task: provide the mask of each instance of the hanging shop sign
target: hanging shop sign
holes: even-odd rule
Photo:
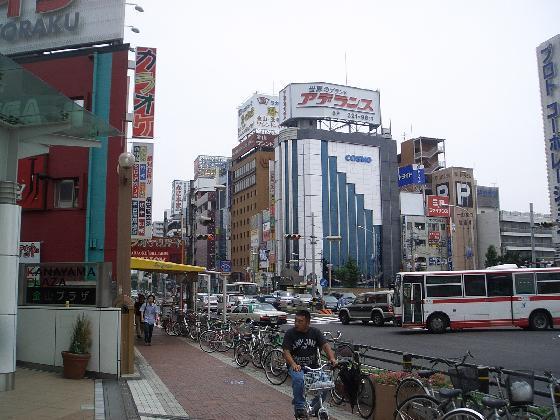
[[[133,136],[135,138],[154,139],[154,133],[155,97],[156,69],[156,48],[140,47],[136,47],[136,54],[135,84],[134,99]]]

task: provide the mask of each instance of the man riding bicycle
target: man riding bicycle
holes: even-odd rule
[[[326,354],[333,367],[336,363],[335,356],[329,344],[326,340],[321,331],[316,328],[310,326],[311,316],[309,310],[298,310],[295,316],[295,326],[286,332],[282,345],[284,356],[288,366],[288,371],[292,379],[293,403],[296,418],[307,418],[306,402],[304,392],[304,373],[301,366],[307,366],[313,368],[319,367],[318,350],[322,349]],[[319,407],[319,396],[316,396],[312,402],[312,408],[315,415]]]

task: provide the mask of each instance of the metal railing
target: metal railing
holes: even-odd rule
[[[388,370],[396,370],[411,371],[415,369],[432,369],[432,362],[440,360],[444,360],[452,366],[455,361],[424,355],[361,344],[356,344],[349,342],[340,340],[337,345],[346,344],[353,346],[354,350],[359,352],[363,360],[363,365],[370,368],[376,368]],[[489,380],[488,372],[497,373],[497,369],[493,367],[483,366],[471,363],[465,363],[460,366],[476,368],[479,372],[480,392],[487,393],[497,387],[497,383],[493,380]],[[545,406],[550,402],[550,394],[548,388],[549,380],[544,376],[534,375],[535,387],[534,396],[545,397],[537,401]],[[502,369],[502,373],[522,376],[527,373],[506,369]],[[449,372],[443,370],[433,369],[445,375],[449,377]],[[501,384],[502,389],[506,384]],[[536,389],[538,384],[542,386]],[[394,369],[398,367],[401,369]]]

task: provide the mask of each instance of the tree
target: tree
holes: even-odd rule
[[[519,266],[520,266],[524,265],[524,261],[521,257],[519,253],[520,252],[512,251],[508,251],[503,255],[502,259],[502,263],[507,264],[515,264]]]
[[[349,257],[345,264],[333,270],[333,276],[338,280],[342,281],[344,287],[356,287],[357,283],[360,278],[361,274],[357,265],[356,261],[351,257]]]
[[[485,267],[489,267],[498,265],[500,262],[500,260],[495,247],[494,245],[490,245],[487,250],[485,257]]]

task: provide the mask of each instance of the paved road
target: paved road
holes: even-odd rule
[[[320,321],[312,323],[321,330],[335,331],[340,330],[343,334],[343,339],[356,343],[394,350],[407,351],[412,353],[445,358],[458,357],[463,355],[468,348],[475,357],[473,363],[492,366],[502,366],[510,369],[523,370],[532,370],[541,375],[544,370],[551,370],[560,376],[560,329],[550,330],[542,332],[525,331],[517,328],[483,329],[472,329],[438,335],[430,334],[422,330],[412,330],[394,327],[389,324],[380,328],[369,325],[363,325],[359,322],[348,325],[343,325],[331,318],[330,322]]]

